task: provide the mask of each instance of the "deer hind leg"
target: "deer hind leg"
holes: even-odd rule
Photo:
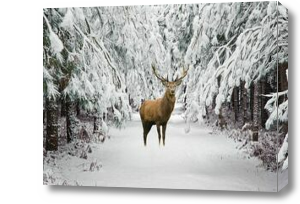
[[[165,147],[165,142],[166,134],[167,124],[166,124],[164,125],[163,126],[163,144]]]
[[[160,145],[161,137],[160,125],[158,124],[156,124],[157,128],[158,137],[159,141],[159,145]]]
[[[151,130],[152,124],[151,123],[143,122],[143,127],[144,133],[143,131],[144,146],[148,145],[147,144],[147,136],[150,130]]]

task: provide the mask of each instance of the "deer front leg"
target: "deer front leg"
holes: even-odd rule
[[[166,128],[167,124],[166,124],[162,126],[162,135],[163,133],[162,137],[163,141],[163,146],[165,146],[165,136]]]
[[[144,146],[148,145],[147,144],[147,136],[150,130],[151,130],[152,124],[145,122],[143,122],[143,134]]]
[[[159,140],[159,144],[160,146],[161,137],[160,124],[157,123],[156,125],[157,127],[158,138]]]

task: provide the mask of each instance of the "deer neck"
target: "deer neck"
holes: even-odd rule
[[[167,92],[169,91],[166,91],[162,100],[162,111],[163,111],[167,114],[171,114],[174,108],[176,98],[175,95],[172,95]]]

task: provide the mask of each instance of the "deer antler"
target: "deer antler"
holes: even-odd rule
[[[183,72],[182,76],[178,78],[178,75],[176,78],[174,82],[176,82],[180,81],[187,75],[189,68],[189,67],[185,70],[183,67]]]
[[[154,64],[150,65],[152,66],[152,69],[154,74],[160,81],[164,82],[168,82],[168,78],[166,79],[160,76],[157,72]]]

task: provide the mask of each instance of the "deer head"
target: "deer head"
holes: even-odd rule
[[[178,75],[174,81],[169,81],[168,79],[168,75],[166,79],[158,74],[156,69],[153,63],[152,65],[152,69],[154,74],[162,83],[166,88],[166,93],[170,95],[170,96],[174,96],[175,94],[176,88],[182,83],[182,79],[187,75],[188,69],[185,70],[183,67],[183,72],[181,77],[178,78]]]

